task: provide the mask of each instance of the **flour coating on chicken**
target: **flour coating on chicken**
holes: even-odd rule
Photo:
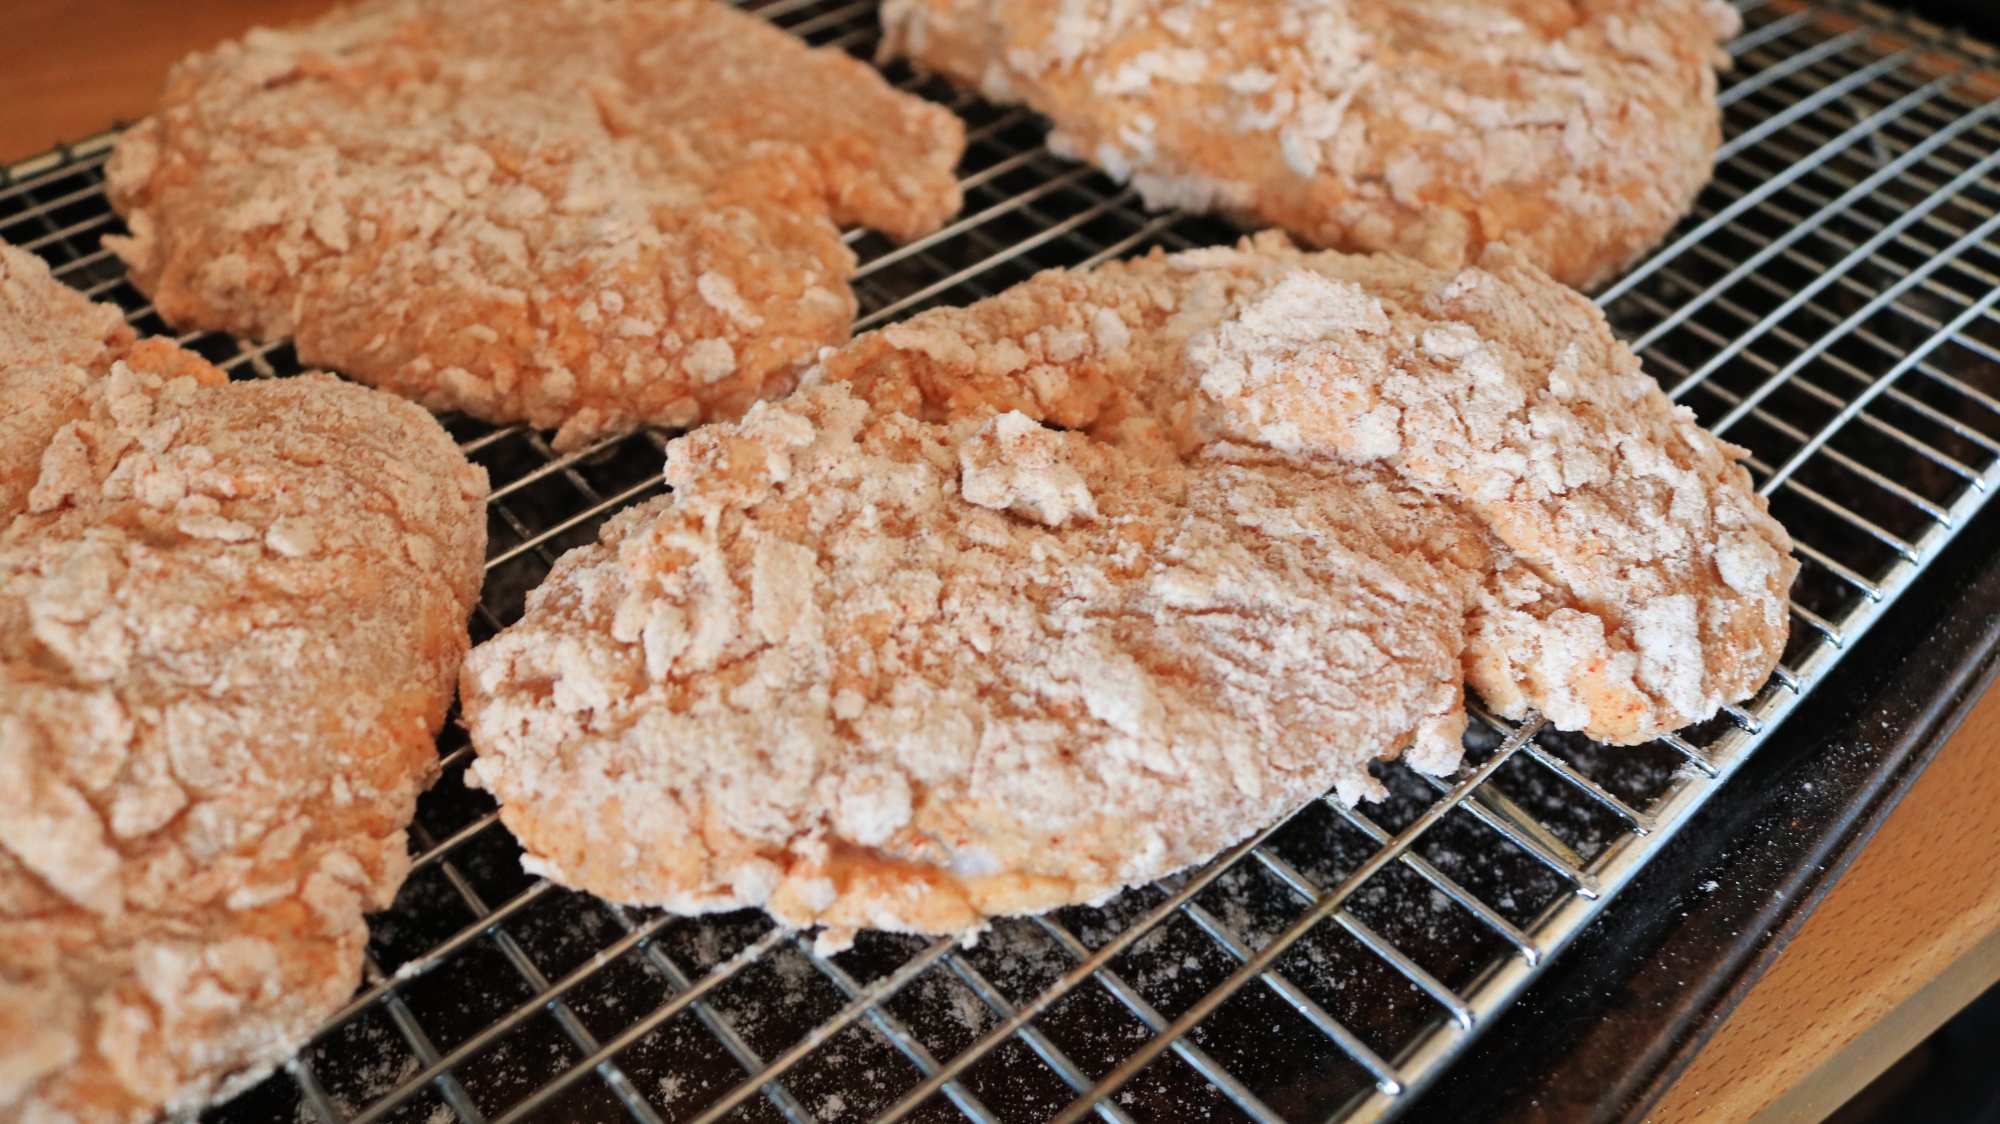
[[[22,509],[38,476],[42,454],[50,438],[64,424],[85,412],[84,389],[111,361],[128,353],[136,337],[114,305],[93,303],[77,291],[55,280],[47,264],[35,254],[0,243],[0,402],[7,405],[5,424],[0,424],[0,527]]]
[[[1133,182],[1151,206],[1221,210],[1284,228],[1317,245],[1349,251],[1397,251],[1449,268],[1476,261],[1483,245],[1504,239],[1559,280],[1588,289],[1605,283],[1659,241],[1705,185],[1720,136],[1714,67],[1727,59],[1714,45],[1741,25],[1723,0],[1039,0],[884,0],[885,48],[1004,102],[1025,102],[1055,121],[1050,146]]]
[[[1457,767],[1466,682],[1510,716],[1538,707],[1557,725],[1616,742],[1638,742],[1703,718],[1760,686],[1782,652],[1791,546],[1727,447],[1666,400],[1588,302],[1499,246],[1474,267],[1443,272],[1399,257],[1301,253],[1269,235],[1241,245],[1044,274],[968,308],[927,312],[828,354],[799,393],[669,446],[670,495],[614,518],[599,543],[564,556],[518,623],[468,656],[461,688],[482,782],[541,873],[606,896],[693,912],[760,904],[786,923],[944,932],[1105,895],[1204,859],[1331,788],[1348,801],[1381,795],[1368,763],[1403,752],[1414,767],[1447,774]]]
[[[1460,703],[1458,619],[1430,588],[1461,576],[1395,549],[1395,534],[1436,514],[1363,473],[1339,488],[1281,457],[1185,464],[1163,448],[1130,449],[1048,429],[1018,411],[926,421],[866,404],[830,381],[674,443],[667,472],[675,495],[620,515],[599,544],[567,555],[533,599],[526,620],[476,652],[463,678],[480,773],[540,873],[617,898],[700,912],[754,903],[793,923],[943,932],[1102,895],[1197,860],[1333,786],[1354,798],[1377,789],[1366,763]]]
[[[262,1077],[354,992],[367,935],[362,912],[386,907],[409,868],[404,828],[437,763],[432,737],[444,718],[480,579],[485,482],[429,415],[391,396],[317,375],[264,383],[231,383],[202,359],[157,339],[132,344],[115,312],[71,316],[54,365],[0,367],[0,383],[32,390],[75,389],[73,407],[57,426],[32,413],[0,416],[0,449],[36,439],[43,446],[33,484],[0,512],[0,829],[0,1121],[124,1124],[191,1110]],[[0,300],[35,271],[1,251]],[[19,356],[20,324],[0,321],[0,356]],[[43,270],[46,307],[77,306]]]
[[[902,239],[932,231],[960,207],[953,169],[963,147],[963,126],[949,111],[892,89],[874,70],[836,50],[815,50],[764,21],[710,0],[368,0],[295,30],[260,30],[179,64],[156,113],[122,136],[107,170],[112,199],[133,233],[109,240],[169,323],[265,339],[293,336],[301,358],[440,409],[556,429],[563,449],[644,424],[679,426],[739,414],[752,401],[786,391],[821,347],[845,341],[856,304],[846,282],[856,263],[836,224],[867,224]]]

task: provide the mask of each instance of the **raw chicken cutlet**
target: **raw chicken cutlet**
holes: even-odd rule
[[[108,239],[168,322],[268,340],[293,336],[301,359],[409,397],[431,408],[556,429],[560,449],[647,424],[674,427],[740,414],[752,401],[786,392],[821,347],[845,341],[856,304],[846,282],[856,263],[838,227],[859,222],[904,239],[934,230],[961,205],[953,170],[964,144],[962,125],[948,110],[894,90],[871,68],[836,50],[815,50],[762,20],[708,0],[369,0],[292,31],[259,30],[178,65],[157,112],[122,136],[107,169],[112,199],[132,236]]]
[[[1538,708],[1559,726],[1616,742],[1641,742],[1751,694],[1778,660],[1786,634],[1791,545],[1727,447],[1666,399],[1589,303],[1501,246],[1467,269],[1443,272],[1400,257],[1301,253],[1274,234],[1240,245],[1043,275],[966,309],[929,311],[830,353],[794,396],[672,443],[666,473],[674,493],[615,517],[599,542],[562,558],[519,622],[468,656],[461,686],[479,782],[495,794],[534,871],[605,896],[692,912],[761,905],[786,923],[952,933],[1001,915],[1096,899],[1209,857],[1331,788],[1348,802],[1383,794],[1368,765],[1403,750],[1414,767],[1446,775],[1459,765],[1465,683],[1509,716]]]
[[[1715,44],[1741,27],[1734,9],[1719,0],[942,0],[884,0],[885,48],[1002,102],[1024,102],[1055,121],[1050,146],[1134,183],[1150,206],[1224,210],[1259,225],[1276,224],[1317,245],[1349,251],[1397,251],[1449,269],[1477,260],[1482,246],[1504,239],[1560,281],[1590,290],[1608,281],[1663,238],[1706,182],[1720,137],[1714,66],[1728,62]]]
[[[71,295],[28,254],[0,249],[0,382],[15,392],[72,396],[60,421],[35,412],[0,416],[0,450],[40,443],[40,468],[27,490],[9,489],[0,529],[0,1121],[125,1124],[188,1111],[258,1080],[354,992],[367,935],[362,912],[386,907],[410,866],[404,829],[437,764],[432,737],[444,718],[481,577],[485,480],[424,411],[392,396],[318,375],[265,383],[230,383],[208,363],[161,340],[132,341],[120,318]]]

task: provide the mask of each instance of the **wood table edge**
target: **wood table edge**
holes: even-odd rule
[[[1801,930],[1645,1119],[1650,1124],[1817,1124],[2000,978],[2000,688],[1987,691]],[[1841,978],[1840,966],[1861,962],[1871,969],[1849,993],[1829,995],[1826,988]],[[1922,848],[1916,842],[1946,821],[1960,832],[1961,846]],[[1914,887],[1943,878],[1964,880],[1963,894],[1919,894]],[[1800,1017],[1814,1002],[1849,1016],[1829,1023]]]
[[[1751,1119],[1748,1124],[1819,1124],[1945,1024],[1971,1000],[2000,981],[2000,930],[1996,930],[1953,962],[1918,991],[1891,1010]]]

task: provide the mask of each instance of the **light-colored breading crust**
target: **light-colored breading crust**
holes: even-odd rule
[[[1714,66],[1727,60],[1714,45],[1741,25],[1723,0],[1012,0],[884,0],[885,47],[1002,102],[1025,102],[1055,120],[1050,145],[1134,182],[1151,206],[1219,209],[1291,231],[1316,245],[1351,251],[1397,251],[1449,269],[1477,260],[1481,246],[1504,239],[1559,280],[1587,289],[1602,285],[1656,244],[1706,184],[1720,132]]]
[[[963,148],[963,126],[948,110],[894,90],[871,68],[836,50],[811,50],[799,39],[712,0],[369,0],[299,29],[256,32],[177,66],[158,112],[123,135],[107,169],[112,199],[133,236],[108,239],[169,322],[264,339],[294,336],[301,358],[442,409],[554,428],[562,449],[643,424],[675,426],[740,414],[754,399],[784,393],[821,347],[845,341],[856,304],[846,282],[856,262],[835,224],[863,223],[904,239],[935,229],[960,206],[953,169]]]
[[[1781,654],[1791,545],[1727,447],[1666,400],[1590,303],[1499,246],[1465,271],[1437,271],[1406,259],[1301,253],[1269,235],[1252,243],[1042,275],[968,309],[930,311],[831,353],[798,394],[670,445],[667,496],[612,520],[599,543],[564,556],[517,624],[468,656],[461,688],[482,782],[540,873],[605,896],[693,911],[761,904],[786,923],[953,932],[995,916],[1092,899],[1203,859],[1331,787],[1349,800],[1381,794],[1365,766],[1406,746],[1416,768],[1448,773],[1458,762],[1464,680],[1505,714],[1539,707],[1560,726],[1631,743],[1706,717],[1759,686]]]
[[[121,360],[83,354],[104,335],[97,316],[74,316],[85,408],[47,439],[39,477],[0,535],[0,1121],[125,1124],[186,1110],[245,1086],[282,1059],[354,991],[367,935],[362,912],[386,907],[409,868],[404,834],[418,792],[437,771],[432,737],[444,718],[482,571],[485,480],[423,410],[388,395],[316,374],[262,384],[226,383],[215,367],[162,341],[142,341]]]
[[[709,426],[672,446],[668,473],[676,494],[618,517],[601,544],[569,554],[535,595],[526,620],[475,652],[462,682],[481,775],[538,873],[603,894],[693,912],[761,904],[789,923],[942,932],[1097,896],[1195,861],[1336,784],[1354,798],[1374,787],[1365,764],[1459,702],[1457,605],[1429,588],[1455,578],[1392,548],[1380,525],[1424,520],[1373,479],[1330,489],[1318,474],[1282,462],[1187,465],[1048,430],[1018,412],[941,424],[875,412],[835,382],[756,409],[739,425]]]
[[[4,404],[5,421],[0,426],[0,527],[22,509],[39,473],[42,454],[52,436],[63,424],[85,413],[84,388],[115,359],[125,357],[136,337],[115,306],[93,303],[77,291],[55,280],[47,264],[35,254],[0,242],[0,404]]]
[[[1247,249],[1198,251],[1130,269],[1240,277],[1220,324],[1207,330],[1213,279],[1193,285],[1178,317],[1162,318],[1157,350],[1140,363],[1158,415],[1170,419],[1184,446],[1221,439],[1393,469],[1401,482],[1477,521],[1494,543],[1496,561],[1469,616],[1466,679],[1494,709],[1512,718],[1536,708],[1559,727],[1615,744],[1634,744],[1703,720],[1760,688],[1781,656],[1789,631],[1788,593],[1798,569],[1790,539],[1738,461],[1748,453],[1707,433],[1688,408],[1671,403],[1589,300],[1555,281],[1503,244],[1486,248],[1477,267],[1442,272],[1396,257],[1297,253],[1279,237],[1262,236]]]

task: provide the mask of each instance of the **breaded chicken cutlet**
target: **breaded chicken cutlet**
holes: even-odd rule
[[[1367,765],[1403,750],[1414,767],[1447,774],[1459,763],[1464,683],[1513,717],[1537,707],[1559,727],[1631,744],[1700,720],[1757,689],[1779,659],[1787,632],[1791,544],[1728,447],[1667,400],[1589,302],[1500,246],[1474,267],[1443,272],[1404,258],[1297,252],[1279,235],[1241,245],[1042,274],[993,298],[879,330],[826,357],[798,394],[670,445],[667,496],[616,517],[598,543],[561,558],[521,621],[467,657],[461,688],[480,783],[493,792],[535,871],[608,897],[694,912],[760,905],[786,923],[951,933],[996,916],[1097,899],[1208,857],[1331,788],[1350,801],[1382,794]]]
[[[178,65],[158,111],[122,136],[107,169],[111,198],[132,236],[108,239],[168,322],[268,340],[292,336],[301,358],[438,409],[556,429],[560,449],[646,424],[675,427],[739,414],[752,400],[786,392],[821,347],[845,341],[856,305],[846,282],[856,262],[838,227],[859,222],[903,240],[936,229],[961,203],[953,171],[964,144],[962,124],[948,110],[894,90],[871,68],[836,50],[816,50],[765,22],[710,0],[368,0],[295,30],[261,30]]]
[[[284,1058],[355,990],[367,934],[362,912],[386,907],[410,867],[404,829],[437,764],[433,736],[444,719],[482,572],[485,480],[427,413],[390,395],[321,376],[234,384],[203,360],[162,340],[132,342],[120,319],[63,288],[33,256],[0,246],[0,383],[17,392],[71,394],[62,420],[8,411],[0,420],[9,486],[0,519],[0,1121],[127,1124],[185,1112],[246,1086]],[[39,468],[26,490],[12,487],[16,449],[40,443]]]
[[[1349,251],[1396,251],[1447,269],[1476,261],[1483,245],[1504,240],[1560,281],[1588,290],[1609,281],[1660,240],[1707,181],[1720,136],[1714,67],[1727,59],[1714,45],[1741,25],[1723,0],[988,0],[884,0],[885,48],[1002,102],[1024,102],[1055,121],[1050,146],[1134,183],[1150,206],[1221,210],[1261,225],[1277,225],[1318,246]]]
[[[91,302],[79,292],[55,281],[46,263],[34,254],[0,243],[0,401],[7,405],[4,424],[0,424],[0,522],[22,510],[38,476],[42,454],[55,431],[85,411],[84,390],[115,359],[127,354],[136,337],[116,306]]]

